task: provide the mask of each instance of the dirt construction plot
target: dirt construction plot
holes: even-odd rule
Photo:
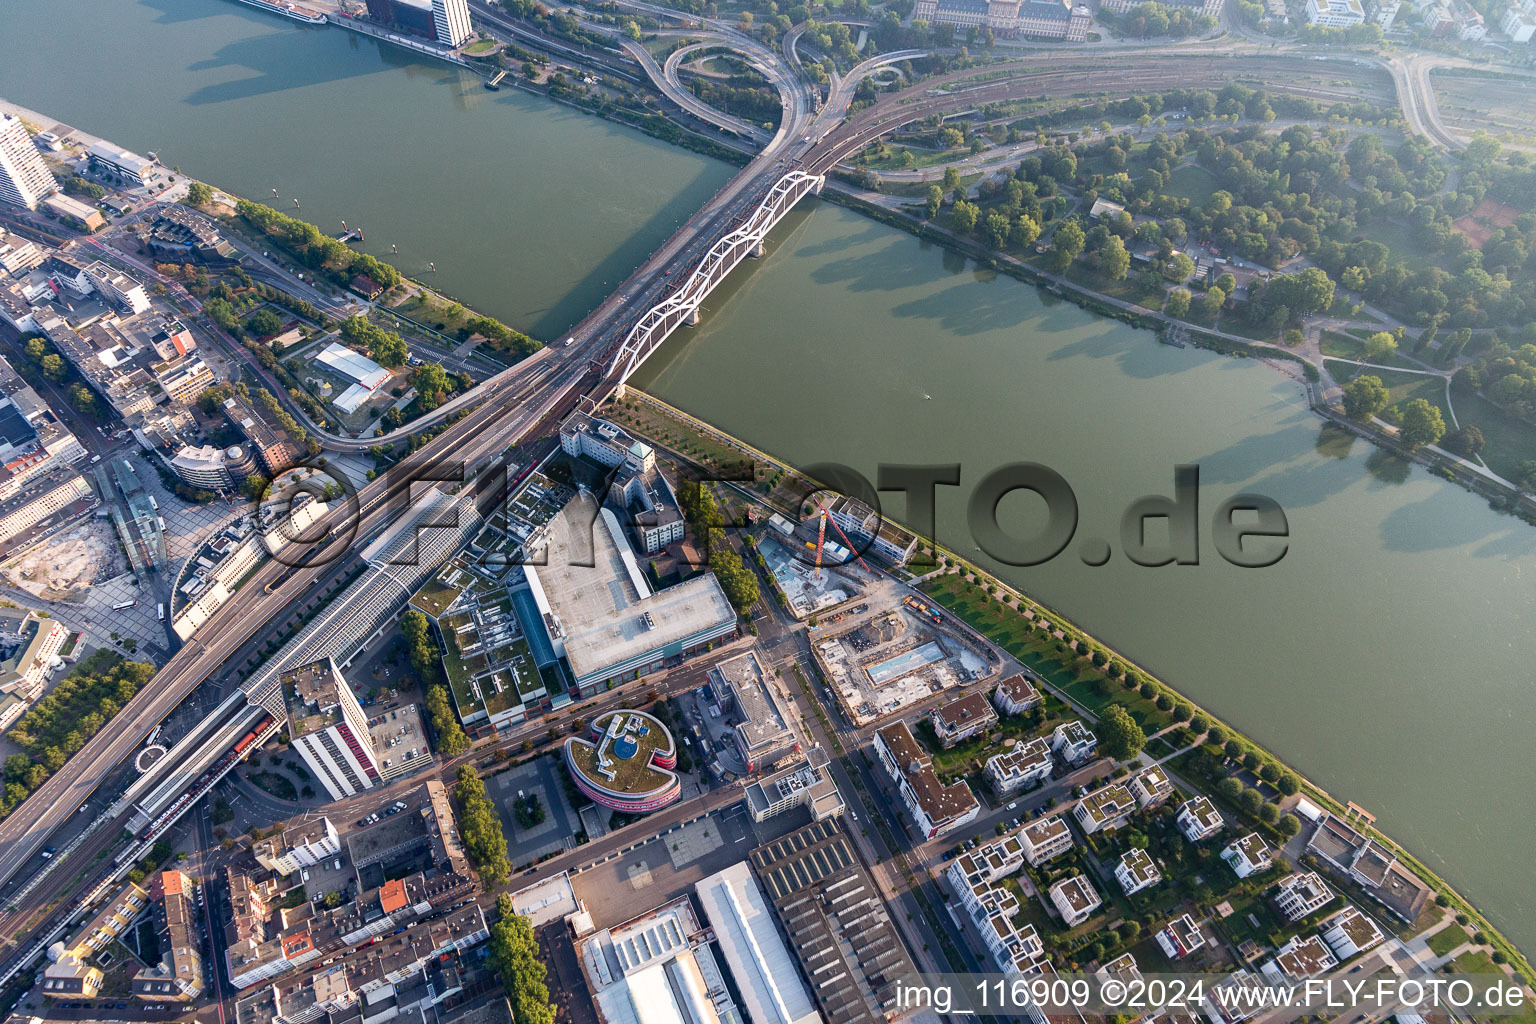
[[[58,601],[83,601],[85,590],[92,584],[121,575],[128,568],[109,520],[92,519],[35,547],[8,564],[3,571],[4,579],[44,599]]]

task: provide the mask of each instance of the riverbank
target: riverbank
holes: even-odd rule
[[[942,544],[935,544],[937,574],[958,572],[971,577],[978,592],[988,592],[1009,619],[1030,615],[1055,623],[1064,634],[1098,649],[1192,709],[1265,758],[1277,762],[1301,781],[1301,791],[1320,807],[1342,816],[1349,812],[1345,803],[1285,760],[1145,666],[1143,662],[1104,641],[1046,602],[1040,601]],[[670,449],[695,462],[709,475],[719,476],[735,462],[750,460],[759,464],[755,479],[805,479],[795,467],[705,421],[632,386],[625,397],[598,412],[642,434],[648,429]],[[1536,981],[1529,959],[1473,903],[1391,837],[1373,827],[1366,834],[1391,849],[1424,882],[1446,898],[1446,914],[1465,913],[1471,929],[1486,934],[1490,948],[1501,953],[1528,982]],[[1008,625],[999,616],[983,622],[966,613],[961,603],[934,592],[932,596],[993,644]],[[791,518],[798,518],[798,510],[784,506],[775,487],[771,493],[760,488],[749,497]],[[1075,695],[1063,694],[1063,699],[1077,702]],[[922,577],[910,577],[913,583],[922,583]],[[773,469],[764,473],[763,463]]]

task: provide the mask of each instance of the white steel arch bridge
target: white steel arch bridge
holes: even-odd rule
[[[709,294],[745,257],[761,255],[765,236],[806,194],[821,192],[825,177],[794,169],[784,174],[742,224],[718,240],[679,288],[647,311],[630,330],[616,350],[606,370],[605,377],[621,386],[681,323],[697,324],[699,307]]]

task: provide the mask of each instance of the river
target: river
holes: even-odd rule
[[[941,490],[940,531],[945,542],[980,559],[963,533],[964,502],[980,476],[1007,461],[1042,461],[1070,481],[1082,511],[1078,537],[1116,537],[1120,510],[1141,494],[1170,493],[1175,464],[1201,466],[1202,564],[1144,570],[1119,557],[1089,569],[1070,551],[1044,567],[999,573],[1103,637],[1271,748],[1339,797],[1364,804],[1385,829],[1464,890],[1524,949],[1536,949],[1536,891],[1528,873],[1536,751],[1527,738],[1536,705],[1527,658],[1536,591],[1524,576],[1536,551],[1536,531],[1493,512],[1467,492],[1324,431],[1292,380],[1253,362],[1171,347],[840,209],[820,203],[792,215],[770,241],[768,259],[749,263],[709,300],[703,326],[674,337],[635,382],[792,462],[842,461],[873,477],[878,462],[962,462],[962,488]],[[367,231],[367,248],[419,276],[435,260],[434,284],[517,327],[551,339],[571,325],[728,177],[730,169],[512,89],[492,94],[455,69],[431,66],[340,29],[308,29],[220,0],[11,0],[0,17],[0,95],[252,197],[300,197],[303,215],[337,231],[341,217]],[[1287,510],[1292,537],[1288,555],[1271,569],[1235,569],[1211,548],[1208,516],[1238,490],[1264,493]],[[1022,497],[1005,500],[1003,518],[1024,530],[1035,514]]]

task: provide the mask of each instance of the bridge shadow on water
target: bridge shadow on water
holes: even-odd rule
[[[549,341],[565,333],[601,303],[649,257],[649,253],[663,244],[714,194],[718,168],[711,163],[700,167],[694,178],[678,188],[676,196],[622,240],[613,245],[611,252],[571,286],[564,294],[539,311],[526,330],[534,337]],[[687,264],[680,264],[668,281],[681,282],[696,264],[696,260]],[[625,310],[627,316],[637,319],[644,310],[637,307]],[[619,132],[628,130],[614,126]]]
[[[249,71],[246,77],[203,85],[185,96],[184,103],[197,106],[232,102],[403,69],[419,69],[433,80],[446,84],[458,81],[458,70],[450,65],[438,65],[420,54],[333,26],[306,26],[261,13],[229,0],[207,0],[208,4],[230,9],[267,23],[277,21],[296,31],[267,33],[230,41],[211,55],[187,64],[189,71],[202,74],[223,69]],[[338,52],[343,48],[354,53],[346,55]]]

